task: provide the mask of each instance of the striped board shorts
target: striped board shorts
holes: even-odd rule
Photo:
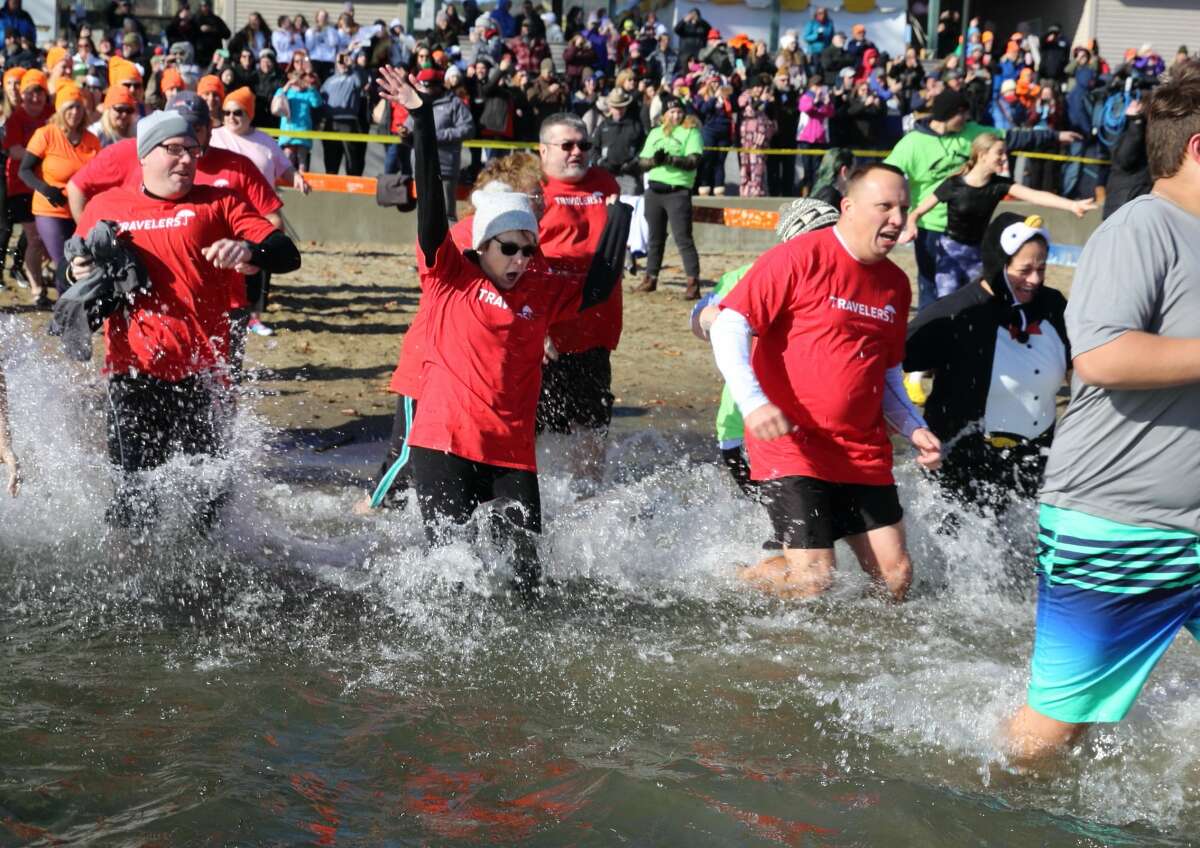
[[[1200,537],[1184,531],[1129,525],[1077,511],[1044,504],[1040,507],[1037,563],[1038,587],[1036,629],[1028,703],[1036,711],[1060,721],[1078,723],[1119,721],[1127,714],[1157,662],[1183,626],[1200,639]]]

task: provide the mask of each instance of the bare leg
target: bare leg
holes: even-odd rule
[[[763,591],[785,599],[797,599],[819,596],[832,588],[835,565],[834,549],[805,549],[785,548],[782,556],[773,556],[741,571],[738,577]]]
[[[46,252],[42,241],[33,222],[21,225],[27,240],[27,247],[24,259],[24,266],[31,290],[35,298],[45,293],[45,286],[43,282],[42,269],[46,258]]]
[[[905,535],[902,522],[845,538],[857,557],[863,570],[879,585],[887,590],[895,601],[904,601],[912,581],[912,564],[905,547]]]
[[[1013,760],[1020,764],[1031,764],[1056,754],[1074,743],[1086,732],[1090,725],[1064,722],[1046,716],[1024,704],[1017,713],[1003,726],[1002,731],[1006,739],[1006,746]]]

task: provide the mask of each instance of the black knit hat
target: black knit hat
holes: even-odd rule
[[[964,111],[969,111],[970,107],[969,101],[961,92],[947,88],[935,97],[933,101],[931,118],[935,121],[944,122],[948,121]]]

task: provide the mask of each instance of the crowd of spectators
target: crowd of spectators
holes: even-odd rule
[[[246,87],[255,94],[254,125],[292,130],[375,131],[408,139],[408,116],[386,107],[377,94],[376,71],[382,65],[404,66],[441,88],[444,143],[474,138],[533,143],[545,116],[566,110],[581,117],[592,134],[594,158],[634,192],[641,188],[638,154],[650,131],[662,121],[664,103],[678,100],[706,145],[693,190],[700,194],[724,194],[728,155],[738,156],[740,194],[789,196],[813,190],[819,157],[720,152],[714,147],[887,150],[927,112],[935,96],[949,87],[965,94],[973,121],[1003,129],[1022,127],[1077,131],[1081,139],[1062,152],[1109,157],[1137,108],[1138,95],[1166,69],[1166,61],[1148,44],[1112,65],[1102,57],[1095,42],[1070,46],[1057,25],[1039,34],[1020,31],[1004,36],[976,17],[963,28],[955,12],[944,13],[936,34],[934,61],[911,46],[896,56],[879,49],[862,23],[836,21],[828,10],[818,7],[802,30],[785,30],[776,50],[741,33],[720,32],[692,8],[673,26],[634,9],[615,19],[574,6],[560,19],[532,0],[515,9],[508,0],[483,13],[473,0],[445,5],[428,32],[408,33],[400,19],[359,24],[350,1],[336,14],[281,16],[271,25],[256,11],[236,30],[213,12],[210,0],[182,6],[157,35],[133,13],[128,0],[115,0],[98,23],[82,22],[56,45],[64,51],[53,68],[35,45],[32,22],[16,0],[8,0],[0,14],[6,68],[45,66],[51,77],[70,75],[91,99],[91,117],[99,120],[114,56],[138,67],[144,81],[139,112],[160,107],[171,87],[228,91]],[[1098,167],[1021,161],[1016,179],[1037,188],[1050,188],[1069,197],[1089,196],[1106,176]],[[323,142],[324,169],[361,176],[366,164],[365,143]],[[404,142],[387,148],[384,173],[411,173],[411,150]],[[297,168],[309,168],[313,141],[286,137],[281,142]],[[470,179],[490,152],[473,149],[464,177]],[[466,107],[450,109],[449,97]],[[1172,62],[1188,56],[1182,47]]]

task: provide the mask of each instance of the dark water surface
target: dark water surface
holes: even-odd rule
[[[912,602],[898,607],[872,599],[846,551],[833,596],[807,605],[774,603],[749,594],[734,582],[732,563],[754,559],[768,527],[760,509],[737,498],[717,467],[681,458],[672,441],[652,434],[617,439],[609,455],[617,471],[596,498],[573,505],[552,449],[544,452],[548,523],[542,554],[560,589],[534,612],[506,598],[502,556],[468,543],[422,555],[416,511],[364,519],[349,515],[357,491],[282,481],[277,468],[304,460],[263,450],[268,434],[243,410],[233,460],[219,468],[168,467],[158,477],[168,501],[184,511],[199,488],[231,478],[237,492],[226,522],[208,540],[191,537],[171,524],[143,543],[112,534],[102,522],[109,485],[88,388],[19,347],[10,371],[16,429],[30,480],[20,500],[0,503],[0,844],[149,845],[1181,845],[1191,843],[1200,821],[1197,787],[1200,652],[1187,640],[1171,649],[1127,723],[1099,731],[1048,774],[1018,775],[1007,766],[995,740],[996,726],[1023,700],[1032,630],[1032,509],[1016,508],[998,526],[970,521],[956,541],[932,533],[946,509],[904,460],[900,476],[919,579]]]

